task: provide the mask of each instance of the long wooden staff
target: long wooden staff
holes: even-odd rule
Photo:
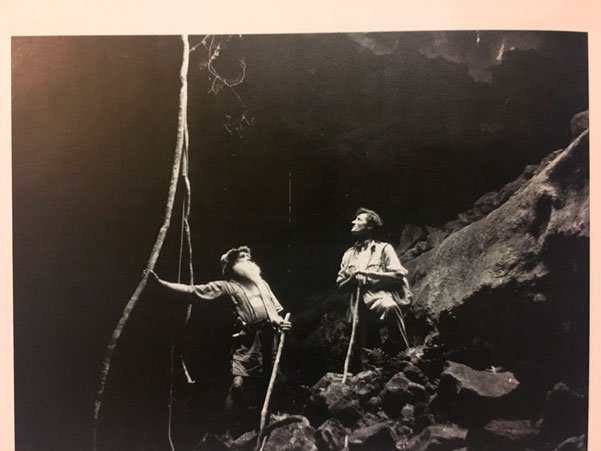
[[[262,435],[265,428],[266,419],[268,411],[269,404],[278,370],[280,358],[282,353],[284,342],[285,337],[285,333],[283,330],[280,334],[278,347],[272,370],[264,402],[261,413],[260,426],[259,433],[257,439],[257,445],[256,449],[258,450],[260,447]],[[290,313],[285,314],[285,321],[289,321]]]
[[[358,308],[360,299],[361,291],[361,285],[362,284],[358,283],[352,308],[352,327],[350,339],[343,370],[343,375],[342,384],[346,383],[352,350],[354,342],[358,320]]]

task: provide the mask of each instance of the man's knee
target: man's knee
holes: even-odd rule
[[[241,376],[234,376],[232,384],[232,388],[237,389],[243,388],[242,387],[244,383],[244,378]]]

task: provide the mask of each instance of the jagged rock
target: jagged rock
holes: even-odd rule
[[[547,393],[540,423],[541,435],[547,439],[558,442],[567,438],[573,436],[586,432],[587,424],[587,420],[586,397],[576,393],[563,383],[558,383]]]
[[[444,230],[433,227],[427,226],[426,228],[428,233],[426,241],[431,249],[437,246],[448,236],[448,232]]]
[[[365,408],[369,411],[371,412],[378,411],[381,407],[383,399],[379,396],[373,396],[365,403]]]
[[[434,416],[430,412],[430,406],[425,402],[418,402],[413,408],[413,414],[414,420],[412,428],[416,434],[419,433],[429,426],[431,426],[436,423]]]
[[[347,378],[347,383],[355,394],[356,394],[360,402],[367,400],[380,391],[382,387],[382,382],[378,372],[371,370],[367,370]]]
[[[410,426],[412,426],[415,422],[415,414],[414,416],[415,409],[413,405],[409,404],[405,404],[405,405],[402,409],[400,414],[400,418],[403,424]]]
[[[401,255],[405,252],[411,248],[419,241],[423,240],[426,236],[426,232],[422,227],[409,224],[404,226],[399,242],[399,243],[396,249],[397,253]]]
[[[472,449],[485,449],[493,451],[518,450],[522,450],[532,446],[538,436],[539,432],[530,420],[493,420],[481,429],[470,430],[467,438],[469,445]]]
[[[278,420],[278,425],[272,428],[270,427],[266,428],[265,438],[264,451],[317,451],[317,445],[314,437],[315,431],[307,419],[301,416],[290,416],[283,420]]]
[[[369,412],[362,416],[355,424],[354,429],[362,428],[385,422],[386,423],[390,423],[390,419],[384,411],[379,411],[375,413]]]
[[[415,417],[414,426],[413,424],[413,429],[416,433],[422,431],[426,428],[436,423],[436,420],[433,414],[422,414]]]
[[[345,438],[349,435],[350,431],[341,424],[340,421],[334,418],[330,418],[320,425],[317,431],[316,435],[319,448],[334,451],[338,451],[344,447]]]
[[[480,397],[489,398],[499,398],[507,395],[513,391],[519,386],[519,382],[511,372],[503,372],[495,373],[487,371],[478,371],[460,363],[449,361],[441,376],[441,380],[439,386],[439,394],[448,390],[454,395],[460,397],[465,393],[472,393]]]
[[[414,382],[423,386],[427,385],[428,380],[421,370],[416,366],[410,362],[404,360],[400,365],[400,369],[403,373],[410,381]]]
[[[357,395],[350,386],[341,382],[343,376],[333,373],[328,373],[311,388],[312,393],[305,409],[306,414],[313,419],[319,424],[327,419],[332,417],[337,419],[346,425],[351,425],[362,416],[362,410],[359,405],[359,401]]]
[[[426,392],[424,387],[411,381],[401,371],[390,379],[385,385],[380,395],[383,401],[382,406],[385,412],[391,416],[398,416],[406,403],[413,403],[426,400]]]
[[[415,244],[412,248],[400,254],[400,257],[403,262],[412,260],[423,253],[432,248],[428,241],[420,241]]]
[[[505,407],[510,395],[520,384],[511,372],[503,372],[497,373],[475,370],[465,365],[454,362],[448,362],[441,376],[437,393],[431,404],[436,411],[443,413],[453,420],[465,425],[477,425],[486,423],[493,415],[502,411]]]
[[[409,438],[416,434],[415,433],[412,427],[405,425],[398,421],[393,423],[392,427],[396,437],[397,437],[397,443],[404,438],[405,438],[408,443]]]
[[[572,437],[564,441],[556,447],[554,451],[586,451],[587,445],[586,435],[579,435],[581,436]]]
[[[356,430],[349,436],[349,448],[352,450],[382,450],[395,449],[395,439],[394,434],[390,426],[385,423],[378,423],[373,425],[364,427]]]
[[[571,132],[573,137],[576,137],[589,128],[589,111],[587,110],[579,113],[573,116],[571,120],[570,125]]]
[[[328,372],[315,383],[311,389],[312,391],[319,390],[324,390],[330,385],[335,382],[342,382],[342,375],[338,373]]]
[[[378,394],[382,388],[383,382],[379,372],[372,370],[367,370],[354,375],[350,375],[347,377],[346,384],[360,403],[365,403],[373,396]],[[338,383],[342,381],[342,375],[338,373],[327,373],[310,389],[314,392],[323,390],[333,383]]]
[[[426,427],[420,434],[413,437],[407,443],[401,442],[397,442],[397,448],[401,450],[414,451],[452,450],[462,447],[466,444],[466,438],[468,430],[454,424],[436,424]]]

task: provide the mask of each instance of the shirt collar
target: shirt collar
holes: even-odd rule
[[[369,238],[369,239],[362,240],[358,240],[353,246],[353,248],[357,251],[362,251],[366,249],[371,246],[373,252],[374,249],[375,251],[375,242],[373,239]]]

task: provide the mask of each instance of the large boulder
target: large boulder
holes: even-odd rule
[[[546,440],[558,442],[570,437],[585,433],[587,428],[587,400],[585,396],[577,393],[572,390],[564,383],[557,383],[547,394],[543,408],[541,420],[539,425],[541,429],[541,434]]]
[[[319,424],[329,418],[336,418],[345,425],[351,425],[361,418],[363,412],[359,403],[359,398],[357,394],[349,384],[343,384],[341,375],[334,373],[328,373],[311,388],[311,395],[305,408],[305,414],[317,424]]]
[[[519,386],[519,382],[511,372],[502,372],[480,371],[463,364],[449,361],[445,369],[441,375],[441,379],[439,385],[439,394],[448,394],[460,398],[464,396],[475,396],[488,399],[505,397],[515,390]]]
[[[471,449],[484,449],[492,451],[501,451],[522,450],[532,448],[540,432],[530,420],[507,420],[497,419],[490,422],[481,429],[470,430],[467,439]]]
[[[585,171],[588,146],[588,134],[584,133],[575,140],[564,151],[557,153],[531,178],[525,181],[523,186],[511,188],[516,191],[500,205],[485,216],[452,233],[438,246],[406,264],[413,273],[425,274],[420,280],[413,280],[413,289],[416,309],[437,317],[443,312],[452,310],[484,290],[493,290],[511,283],[530,284],[549,274],[550,269],[546,263],[545,251],[550,241],[559,235],[576,239],[589,237],[588,212],[588,175]]]
[[[403,372],[399,372],[390,379],[385,385],[380,396],[382,400],[382,406],[388,415],[395,417],[400,414],[404,406],[408,403],[414,404],[420,401],[425,401],[427,397],[426,391],[423,386],[408,379]]]
[[[279,419],[276,423],[267,427],[264,436],[264,451],[317,451],[317,447],[315,437],[315,429],[312,427],[307,419],[301,416],[291,416]]]
[[[511,394],[519,387],[519,382],[511,372],[501,372],[479,371],[462,364],[454,362],[448,362],[441,375],[437,393],[431,404],[434,411],[461,424],[471,426],[484,424],[490,419],[501,412],[509,410],[512,399]]]
[[[454,424],[436,424],[427,427],[419,434],[411,438],[408,442],[402,438],[397,444],[397,448],[401,450],[414,451],[423,451],[454,450],[460,448],[466,444],[468,430]]]
[[[344,427],[340,421],[334,418],[330,418],[320,425],[316,432],[317,441],[319,448],[331,451],[337,451],[343,448],[350,432],[348,428]]]
[[[363,450],[367,451],[372,450],[395,450],[395,435],[391,427],[387,423],[381,422],[372,425],[357,429],[350,436],[348,442],[350,450]]]

